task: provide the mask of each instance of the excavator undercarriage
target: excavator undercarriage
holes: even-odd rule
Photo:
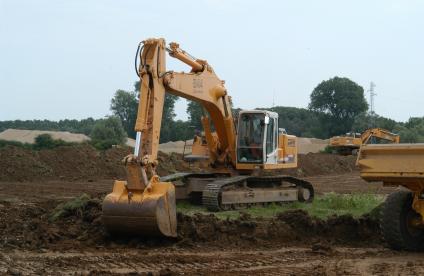
[[[220,211],[242,209],[254,206],[263,206],[272,203],[281,203],[298,201],[305,202],[312,202],[314,197],[314,191],[312,185],[308,182],[304,180],[290,176],[281,175],[271,176],[263,176],[241,175],[232,176],[228,174],[206,173],[179,173],[160,178],[163,181],[171,181],[175,186],[177,200],[188,200],[194,204],[200,204],[206,207],[210,211]]]

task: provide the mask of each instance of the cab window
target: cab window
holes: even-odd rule
[[[239,122],[238,141],[238,145],[237,154],[238,162],[243,163],[263,163],[263,145],[265,124],[264,123],[264,114],[254,114],[242,114]]]
[[[267,155],[273,152],[274,150],[274,119],[271,118],[267,126],[266,144],[266,153]]]

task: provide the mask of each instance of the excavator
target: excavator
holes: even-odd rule
[[[311,202],[314,197],[314,188],[308,181],[285,175],[275,175],[270,172],[282,169],[297,167],[297,137],[287,134],[278,128],[278,113],[263,110],[241,111],[236,124],[232,114],[231,100],[223,80],[219,79],[210,64],[205,60],[195,58],[180,48],[177,43],[170,43],[168,48],[163,37],[143,40],[138,46],[135,65],[137,73],[141,81],[139,105],[135,128],[137,134],[134,152],[124,158],[127,177],[126,181],[116,179],[111,193],[106,196],[102,205],[102,220],[107,230],[112,233],[137,234],[176,237],[177,233],[176,206],[176,199],[189,199],[202,204],[212,211],[230,210],[271,203],[291,202],[296,201]],[[160,177],[156,173],[158,149],[163,108],[166,93],[170,93],[199,103],[208,112],[201,119],[209,152],[209,161],[213,170],[209,173],[181,173]],[[182,72],[166,71],[166,53],[191,67],[190,73]]]
[[[329,147],[336,153],[344,155],[356,155],[363,144],[373,144],[377,143],[377,140],[392,143],[399,143],[400,139],[399,135],[393,133],[387,130],[380,128],[372,128],[368,129],[361,134],[352,132],[342,136],[337,136],[330,138]]]

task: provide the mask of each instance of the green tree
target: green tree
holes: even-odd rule
[[[188,114],[188,119],[190,126],[194,129],[196,129],[201,130],[203,127],[201,123],[201,118],[203,115],[203,110],[202,106],[198,103],[193,101],[189,101],[186,110]]]
[[[111,109],[115,115],[119,117],[121,121],[123,126],[129,137],[135,138],[136,134],[134,128],[136,120],[137,114],[139,97],[140,85],[140,81],[134,82],[134,87],[135,91],[130,91],[118,90],[115,95],[111,102]],[[160,142],[166,142],[171,141],[171,139],[174,135],[175,127],[173,124],[176,115],[174,111],[175,103],[178,99],[178,97],[174,95],[167,93],[165,96],[162,119]]]
[[[297,136],[308,137],[315,137],[319,138],[322,136],[321,129],[319,126],[319,122],[314,112],[308,109],[292,107],[277,106],[272,108],[260,108],[272,111],[278,113],[279,119],[279,128],[283,128],[286,129],[287,133],[292,134]]]
[[[112,147],[112,145],[123,145],[126,141],[126,136],[127,136],[119,118],[114,116],[99,120],[95,125],[90,135],[92,144],[99,149],[106,149]]]
[[[353,122],[352,129],[353,131],[361,133],[367,129],[374,127],[382,128],[393,132],[396,126],[397,126],[397,122],[391,119],[375,114],[373,116],[374,125],[371,124],[372,119],[370,114],[363,112],[355,117],[354,124]]]
[[[180,139],[176,139],[175,136],[176,129],[175,120],[176,115],[174,111],[175,103],[178,99],[178,97],[174,95],[167,93],[165,96],[164,106],[163,110],[162,119],[160,139],[160,143],[171,141],[182,140]]]
[[[173,122],[172,127],[172,133],[170,134],[169,141],[181,141],[192,139],[194,134],[194,130],[189,121],[188,121],[177,120]]]
[[[316,112],[320,115],[321,126],[327,128],[328,136],[337,135],[351,130],[355,117],[368,109],[368,105],[364,96],[364,89],[359,85],[347,78],[336,77],[322,82],[312,91],[310,98],[309,109]]]
[[[40,120],[29,120],[21,121],[23,120],[5,121],[0,121],[0,131],[2,131],[10,128],[15,129],[41,130],[63,131],[67,131],[77,133],[83,133],[87,135],[90,133],[96,121],[92,118],[79,120],[71,120],[67,119],[58,121]]]
[[[118,116],[123,126],[129,137],[133,137],[134,138],[136,134],[134,129],[136,118],[137,113],[138,105],[137,93],[135,91],[131,91],[117,90],[114,96],[111,101],[111,105],[110,107],[114,115]]]
[[[423,143],[424,141],[424,117],[412,117],[405,123],[400,123],[395,127],[394,132],[400,135],[400,139],[402,143]]]
[[[60,139],[53,139],[51,135],[49,134],[40,134],[35,138],[35,142],[33,146],[33,149],[37,150],[46,149],[52,149],[56,147],[61,146],[71,145],[74,143],[68,143]]]

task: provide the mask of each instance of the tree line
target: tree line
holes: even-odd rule
[[[335,77],[318,84],[310,94],[310,101],[307,108],[302,108],[279,106],[257,108],[276,112],[279,116],[279,128],[285,128],[288,133],[298,136],[319,138],[324,139],[349,132],[362,132],[371,127],[380,127],[399,134],[402,142],[424,142],[424,117],[412,117],[406,122],[398,122],[369,112],[363,87],[348,78]],[[114,143],[122,143],[125,139],[121,136],[135,137],[134,128],[138,106],[138,93],[141,83],[135,82],[133,91],[117,90],[111,101],[110,109],[113,115],[103,119],[63,120],[58,121],[40,120],[30,120],[0,121],[0,131],[10,128],[18,129],[67,131],[89,135],[95,142],[98,148],[105,148]],[[178,97],[167,93],[164,105],[160,142],[164,142],[191,139],[196,131],[202,129],[200,118],[207,114],[200,105],[190,100],[187,107],[188,121],[176,120],[176,115],[174,109]],[[234,117],[240,109],[233,108]]]

